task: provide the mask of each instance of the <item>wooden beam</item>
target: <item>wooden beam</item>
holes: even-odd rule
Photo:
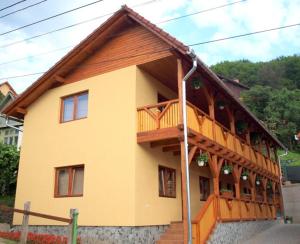
[[[22,115],[26,115],[27,114],[27,110],[23,108],[19,107],[18,106],[15,110],[16,112],[22,114]]]
[[[169,140],[158,141],[152,142],[150,143],[150,147],[153,148],[163,146],[177,145],[180,146],[179,140],[177,139],[171,139]]]
[[[57,83],[64,84],[66,81],[66,79],[61,76],[57,75],[54,77],[54,79]]]
[[[190,151],[189,154],[188,161],[189,159],[188,163],[189,161],[189,165],[191,163],[194,156],[198,147],[197,146],[193,146]]]
[[[178,151],[180,150],[180,145],[178,144],[179,145],[175,145],[167,146],[163,147],[162,150],[163,152]]]

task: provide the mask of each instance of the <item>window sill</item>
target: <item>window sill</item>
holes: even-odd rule
[[[87,116],[82,118],[76,119],[65,121],[60,121],[60,124],[63,124],[71,122],[78,121],[89,118]]]
[[[83,197],[83,194],[78,194],[80,195],[54,195],[54,198],[61,198],[76,197]]]

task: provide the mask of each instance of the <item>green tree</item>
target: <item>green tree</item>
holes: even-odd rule
[[[2,196],[11,195],[15,193],[17,176],[19,160],[19,152],[15,146],[7,145],[0,143],[0,192]]]
[[[1,102],[4,97],[3,93],[0,91],[0,104]]]
[[[257,85],[253,87],[248,91],[242,93],[242,99],[243,101],[249,108],[260,120],[265,121],[266,119],[265,113],[265,109],[269,104],[271,99],[272,93],[273,88],[266,86]]]

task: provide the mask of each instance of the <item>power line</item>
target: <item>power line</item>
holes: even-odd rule
[[[37,21],[11,30],[1,33],[0,32],[0,36],[2,36],[16,31],[19,30],[23,29],[30,26],[36,25],[36,24],[44,22],[49,20],[63,15],[80,9],[87,7],[92,5],[104,1],[102,0],[97,0],[97,1],[89,3],[85,5],[82,5],[73,9],[66,11],[60,13],[43,19]]]
[[[33,36],[28,38],[17,41],[0,46],[0,48],[3,48],[11,46],[24,42],[38,38],[44,36],[55,33],[61,31],[71,28],[100,19],[107,16],[114,14],[117,11],[113,12],[102,15],[83,21],[70,25],[60,28],[50,31]],[[219,6],[209,9],[204,10],[186,15],[177,17],[162,21],[157,23],[158,24],[171,21],[176,20],[180,18],[184,18],[187,17],[204,12],[210,11],[214,9],[222,8],[228,6],[245,1],[247,0],[242,0],[244,1],[235,2],[228,4]],[[132,6],[133,7],[139,7],[156,1],[158,0],[151,0],[146,2]]]
[[[3,11],[4,10],[12,7],[23,2],[28,1],[26,0],[22,0],[20,1],[19,1],[15,3],[0,9],[0,11]]]
[[[298,26],[300,26],[300,23],[295,23],[297,24],[286,25],[288,26],[282,26],[274,28],[273,28],[251,32],[237,35],[221,38],[212,40],[201,42],[188,45],[189,46],[195,46],[205,44],[216,42],[232,39],[241,37],[248,36],[256,34],[258,34],[266,32],[288,28]]]
[[[237,4],[243,2],[248,1],[246,0],[240,0],[242,1],[238,1],[222,5],[207,9],[203,10],[202,10],[188,14],[172,18],[164,20],[161,21],[156,23],[156,24],[160,24],[168,22],[175,20],[176,20],[188,17],[202,13],[207,12],[218,9],[226,7]]]
[[[14,11],[3,15],[1,16],[0,17],[1,18],[3,18],[13,14],[27,9],[38,5],[42,3],[48,1],[46,0],[42,0],[42,1],[32,4],[20,9]]]
[[[251,35],[267,32],[283,29],[298,26],[300,26],[300,23],[295,23],[297,24],[293,24],[285,26],[284,26],[268,29],[252,32],[247,33],[233,36],[221,38],[203,42],[200,42],[192,44],[186,45],[189,46],[195,46],[200,45],[217,42],[226,40],[231,39],[238,38]],[[148,54],[151,54],[168,50],[171,48],[166,48],[158,51],[153,51],[141,54],[133,55],[129,56],[125,56],[120,58],[119,57],[115,59],[102,60],[101,62],[94,63],[88,64],[91,65],[97,65],[101,63],[114,61],[123,59],[128,58],[135,57]],[[20,75],[8,77],[1,77],[0,80],[10,79],[24,77],[40,74],[42,74],[45,72],[35,72],[37,73],[33,73]]]

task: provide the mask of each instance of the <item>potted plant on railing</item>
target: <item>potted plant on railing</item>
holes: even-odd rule
[[[226,175],[230,174],[232,171],[232,166],[230,165],[224,165],[222,168],[223,173]]]
[[[221,195],[226,198],[233,198],[233,191],[229,189],[225,188],[222,188],[220,191]]]
[[[241,178],[245,181],[248,179],[249,173],[247,170],[244,170],[241,175]]]
[[[202,167],[207,165],[208,161],[208,157],[207,153],[200,153],[200,154],[197,158],[197,163],[199,167]]]

